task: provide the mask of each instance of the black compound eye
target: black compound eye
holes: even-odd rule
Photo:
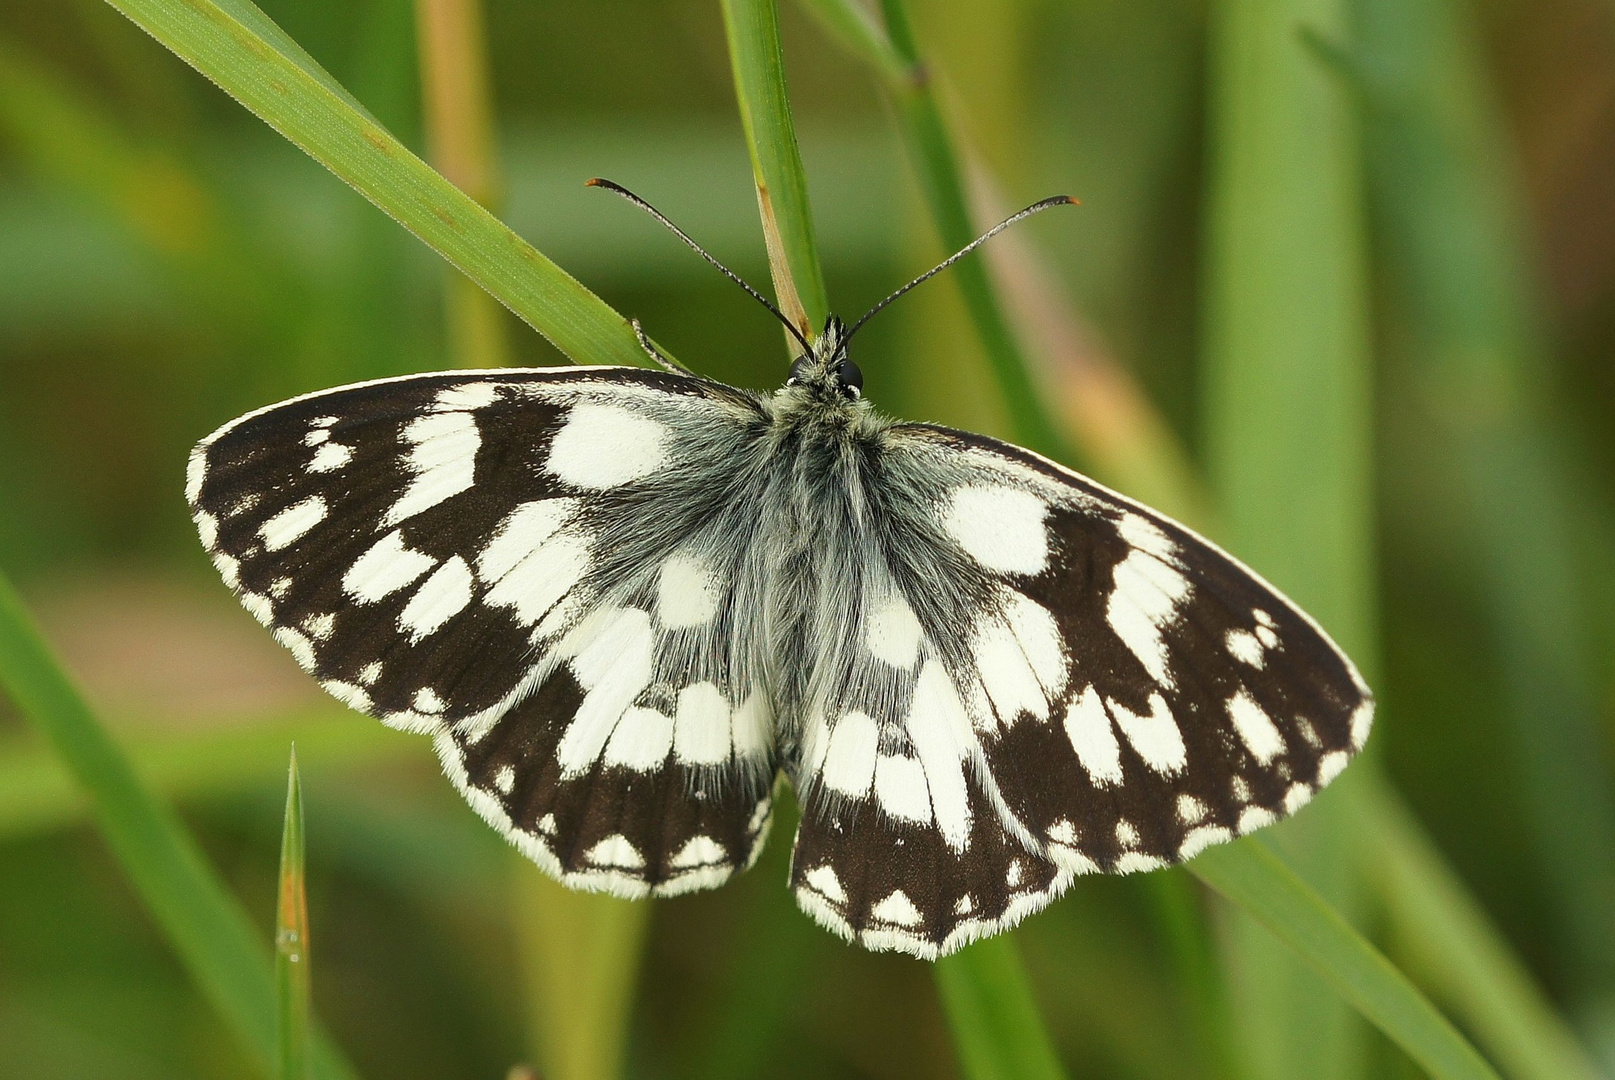
[[[786,385],[796,385],[807,372],[810,365],[809,357],[801,357],[794,361],[790,367]]]
[[[861,397],[863,385],[863,374],[857,365],[848,359],[843,359],[837,367],[837,377],[848,396],[855,399]]]

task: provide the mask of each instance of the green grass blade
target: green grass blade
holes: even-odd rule
[[[1401,801],[1384,785],[1374,785],[1360,802],[1363,860],[1378,883],[1399,952],[1511,1078],[1518,1080],[1597,1080],[1601,1073],[1497,931],[1489,925],[1484,912],[1441,859]]]
[[[1373,62],[1355,67],[1362,93],[1372,195],[1412,340],[1409,361],[1419,414],[1431,425],[1446,486],[1456,495],[1453,538],[1473,552],[1513,737],[1517,790],[1547,891],[1562,915],[1548,932],[1566,974],[1572,1011],[1600,1043],[1615,1046],[1615,918],[1615,791],[1609,783],[1611,761],[1584,595],[1587,581],[1614,571],[1605,552],[1592,572],[1578,527],[1587,507],[1609,514],[1608,493],[1578,478],[1567,456],[1546,373],[1552,368],[1543,302],[1532,255],[1531,220],[1503,106],[1495,100],[1478,16],[1465,4],[1442,0],[1356,0],[1360,51]]]
[[[970,213],[959,160],[925,70],[901,0],[881,0],[891,51],[901,60],[905,76],[886,85],[896,107],[910,157],[944,248],[950,253],[970,243],[978,235]],[[1055,428],[1034,385],[1000,305],[980,251],[961,260],[949,271],[960,289],[1002,395],[1016,440],[1029,448],[1059,460],[1070,460],[1068,449]],[[830,8],[829,0],[820,0],[815,7]],[[844,25],[849,21],[842,17],[831,25]]]
[[[275,944],[275,970],[277,997],[277,1040],[280,1080],[307,1080],[309,1074],[310,946],[305,881],[305,836],[301,785],[294,743],[290,753],[277,896]]]
[[[1253,915],[1300,956],[1347,1001],[1401,1047],[1436,1080],[1497,1080],[1496,1072],[1409,981],[1272,852],[1258,840],[1246,839],[1208,849],[1188,865],[1203,881]]]
[[[540,1074],[552,1080],[614,1080],[623,1075],[628,1027],[652,903],[570,890],[547,876],[534,865],[512,855],[514,898],[518,918],[516,929],[533,1018],[532,1027]]]
[[[814,339],[830,311],[813,230],[805,173],[788,102],[777,9],[774,0],[723,0],[723,13],[740,112],[752,162],[764,232],[779,307],[807,340]]]
[[[1366,670],[1374,670],[1370,355],[1359,168],[1350,98],[1301,44],[1296,28],[1305,21],[1332,32],[1343,20],[1343,0],[1221,0],[1213,5],[1209,71],[1210,125],[1204,299],[1207,457],[1226,545],[1314,615]],[[1364,1046],[1359,1022],[1308,969],[1300,965],[1262,928],[1234,911],[1226,938],[1239,1057],[1258,1080],[1284,1080],[1299,1075],[1340,1080],[1360,1073]],[[1361,901],[1343,801],[1326,798],[1275,830],[1274,842],[1338,912],[1350,914]]]
[[[968,1080],[1061,1080],[1065,1075],[1041,1019],[1014,936],[1003,934],[974,944],[936,963],[936,980],[962,1070]]]
[[[479,0],[415,0],[424,121],[431,163],[443,176],[488,210],[498,212],[501,196],[496,134],[482,10]],[[459,272],[447,268],[445,278],[445,319],[449,358],[457,368],[491,368],[506,365],[509,353],[503,314],[488,294]]]
[[[25,716],[44,735],[94,802],[98,824],[126,874],[200,989],[266,1075],[274,1075],[276,1060],[275,991],[271,964],[252,921],[207,866],[193,840],[168,809],[151,795],[49,650],[8,579],[0,575],[0,684]],[[354,1075],[335,1048],[323,1040],[316,1041],[315,1074],[323,1080],[340,1080]]]
[[[626,320],[407,149],[358,106],[257,8],[242,0],[109,0],[116,8],[421,239],[550,340],[574,362],[641,366],[645,358]]]

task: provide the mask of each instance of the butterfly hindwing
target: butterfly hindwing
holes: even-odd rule
[[[744,666],[758,647],[735,620],[734,531],[751,527],[730,509],[727,486],[738,481],[725,449],[738,453],[756,437],[758,410],[745,396],[701,381],[634,369],[566,369],[420,375],[310,395],[243,417],[206,439],[192,455],[187,492],[205,546],[246,607],[338,698],[397,727],[434,734],[447,771],[478,811],[569,884],[636,895],[711,887],[754,857],[766,829],[773,764],[766,699]]]
[[[887,433],[881,467],[867,482],[905,495],[884,502],[860,547],[869,563],[844,584],[863,593],[839,604],[853,625],[823,701],[810,715],[800,778],[804,807],[791,878],[801,904],[822,923],[865,944],[934,957],[1013,923],[1050,902],[1080,873],[1138,871],[1171,863],[1293,812],[1338,772],[1366,738],[1372,698],[1348,660],[1295,605],[1209,542],[1068,470],[995,440],[921,425],[899,425]]]

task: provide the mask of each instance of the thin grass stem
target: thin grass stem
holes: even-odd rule
[[[306,1080],[309,1076],[309,1049],[311,1005],[310,944],[305,879],[305,837],[301,783],[294,744],[290,752],[278,882],[275,942],[275,970],[277,997],[276,1025],[280,1080]]]

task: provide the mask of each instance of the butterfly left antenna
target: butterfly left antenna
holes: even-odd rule
[[[786,316],[768,299],[707,252],[680,228],[648,202],[622,186],[604,178],[595,177],[586,181],[586,186],[599,187],[612,191],[647,212],[728,278],[744,290],[772,313],[799,343],[807,354],[812,354],[812,346]]]

